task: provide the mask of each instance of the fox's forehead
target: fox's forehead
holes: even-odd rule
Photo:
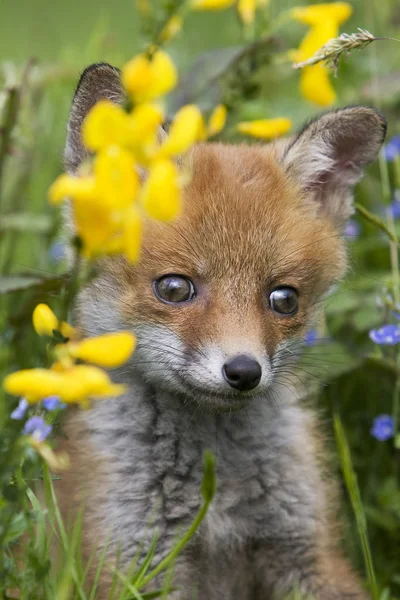
[[[185,189],[183,215],[172,224],[149,224],[144,243],[143,259],[147,267],[155,267],[161,272],[181,272],[219,280],[230,277],[277,280],[295,274],[299,280],[306,278],[335,261],[340,270],[343,265],[343,248],[336,232],[328,221],[318,215],[318,207],[312,202],[308,203],[296,182],[291,180],[280,165],[275,147],[230,146],[219,144],[205,144],[194,148],[182,169],[189,171],[190,181]]]

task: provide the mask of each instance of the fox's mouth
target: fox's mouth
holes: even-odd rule
[[[179,375],[179,382],[186,398],[199,404],[205,406],[209,409],[211,407],[219,411],[235,411],[246,407],[253,400],[261,395],[260,390],[255,389],[241,392],[228,389],[226,391],[222,390],[213,390],[207,387],[203,387],[199,384],[190,381]]]

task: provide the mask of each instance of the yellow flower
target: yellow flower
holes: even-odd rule
[[[125,88],[135,102],[141,103],[149,101],[166,94],[174,88],[177,82],[177,73],[176,68],[169,55],[165,52],[157,49],[151,57],[144,54],[139,55],[127,63],[122,70],[122,81]]]
[[[53,336],[53,330],[59,330],[65,338],[72,338],[76,337],[76,331],[67,322],[60,322],[48,305],[41,303],[36,306],[33,313],[33,325],[36,332],[40,335]]]
[[[30,446],[44,459],[47,464],[52,470],[57,472],[61,471],[66,470],[70,467],[70,460],[68,454],[65,452],[61,452],[55,453],[49,445],[45,442],[39,441],[30,436],[29,441]]]
[[[338,26],[344,23],[352,14],[352,7],[349,3],[343,2],[335,2],[331,3],[327,3],[315,4],[308,6],[293,8],[291,12],[293,18],[307,25],[313,26],[318,24],[318,25],[328,21],[332,21],[336,22]]]
[[[302,41],[297,51],[295,51],[295,60],[299,62],[306,60],[309,58],[329,40],[338,36],[339,34],[339,28],[336,22],[332,21],[326,21],[317,25],[316,25],[309,29]]]
[[[83,200],[94,199],[97,193],[96,182],[93,176],[78,177],[65,174],[61,174],[54,182],[49,189],[49,201],[54,204],[59,204],[67,198],[81,199]]]
[[[246,25],[253,23],[257,7],[266,7],[268,3],[268,0],[192,0],[191,8],[194,10],[222,10],[231,7],[237,2],[237,9],[242,22]]]
[[[253,23],[255,17],[256,7],[256,0],[238,0],[238,12],[243,23],[246,25]]]
[[[123,394],[126,390],[125,386],[113,384],[105,371],[94,366],[82,365],[77,365],[64,372],[60,377],[62,382],[62,389],[59,393],[61,400],[67,403],[79,403],[86,407],[92,398],[110,396],[115,396]]]
[[[114,145],[109,147],[97,155],[95,162],[94,169],[97,187],[106,206],[110,209],[118,210],[128,207],[135,199],[139,183],[138,175],[135,169],[135,164],[133,156],[129,151],[125,150],[118,146]]]
[[[194,10],[222,10],[229,7],[233,6],[237,0],[192,0],[191,8]]]
[[[227,110],[225,106],[221,104],[216,107],[212,113],[208,122],[207,129],[207,135],[210,137],[215,135],[219,133],[224,127],[226,122],[227,116]]]
[[[336,97],[335,91],[330,81],[328,71],[322,64],[319,64],[308,67],[306,67],[302,70],[300,82],[300,89],[304,98],[321,106],[329,106],[335,103]]]
[[[127,133],[126,131],[127,146],[133,151],[138,162],[143,164],[147,164],[154,150],[157,139],[157,135],[160,127],[164,120],[164,112],[159,106],[149,103],[145,103],[137,106],[127,118]]]
[[[176,37],[177,34],[181,31],[183,22],[182,18],[178,15],[173,15],[170,19],[166,24],[161,33],[160,38],[162,42],[166,42]]]
[[[181,208],[181,203],[179,181],[179,175],[176,167],[172,161],[166,160],[159,160],[152,165],[149,171],[148,177],[143,190],[142,204],[147,213],[152,217],[164,221],[169,221],[176,217],[180,212]]]
[[[85,339],[79,342],[74,342],[67,344],[69,354],[74,358],[95,364],[102,367],[113,368],[122,365],[131,355],[135,346],[135,338],[132,333],[124,332],[106,334],[101,336]]]
[[[39,368],[37,369],[28,369],[15,372],[5,377],[3,384],[4,390],[10,394],[18,396],[25,397],[29,403],[34,403],[39,401],[48,396],[61,394],[64,381],[61,375],[57,372]]]
[[[122,235],[123,251],[129,262],[133,263],[137,261],[140,255],[140,251],[142,232],[142,220],[138,211],[135,207],[131,207],[126,213],[124,221],[124,226]]]
[[[166,140],[161,147],[157,157],[164,158],[180,154],[187,151],[193,144],[204,137],[204,122],[200,109],[195,105],[186,105],[178,111],[171,126],[168,136]]]
[[[111,145],[118,145],[123,144],[126,133],[126,122],[127,116],[122,107],[107,100],[101,100],[95,104],[89,112],[82,125],[82,136],[85,146],[92,151],[97,151],[106,148]]]
[[[83,254],[90,259],[102,253],[104,247],[107,243],[117,231],[120,223],[120,219],[118,213],[114,213],[100,202],[86,201],[75,201],[73,204],[73,215],[76,231],[83,243]]]
[[[240,133],[263,139],[272,139],[286,134],[292,126],[292,121],[287,118],[275,118],[273,119],[264,119],[247,122],[242,122],[237,124],[237,129]]]
[[[333,2],[335,3],[319,4],[296,8],[291,11],[292,17],[301,22],[311,26],[300,45],[299,49],[295,53],[295,60],[300,62],[308,59],[331,39],[339,36],[339,26],[350,17],[353,8],[348,3],[342,2]],[[318,64],[303,69],[301,74],[300,89],[303,96],[308,100],[322,106],[329,106],[335,102],[336,96],[324,65]]]

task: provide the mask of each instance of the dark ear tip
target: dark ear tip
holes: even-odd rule
[[[338,112],[344,111],[348,111],[353,113],[353,117],[357,113],[364,118],[368,118],[370,121],[374,120],[376,125],[378,126],[381,134],[379,142],[382,144],[386,136],[387,130],[387,121],[385,117],[376,107],[364,105],[352,105],[339,110]]]
[[[94,63],[85,68],[81,74],[75,92],[75,97],[79,91],[83,87],[87,87],[91,85],[91,83],[99,81],[103,77],[107,80],[111,79],[118,80],[120,79],[120,70],[106,62],[101,62],[97,63]]]

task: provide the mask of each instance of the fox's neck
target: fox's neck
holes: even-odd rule
[[[251,402],[242,410],[230,413],[215,413],[205,412],[203,408],[189,398],[183,398],[170,392],[154,388],[137,376],[130,382],[129,391],[124,397],[105,401],[99,401],[94,410],[88,413],[92,432],[96,433],[96,439],[100,446],[116,452],[116,458],[121,461],[121,454],[126,455],[126,448],[131,447],[133,452],[127,457],[127,461],[132,461],[136,451],[143,456],[147,448],[154,459],[158,453],[154,450],[160,445],[161,450],[157,460],[172,465],[181,459],[188,469],[192,461],[201,465],[201,455],[206,448],[212,450],[224,460],[224,454],[231,461],[233,445],[236,453],[239,447],[249,460],[255,447],[260,443],[270,447],[271,451],[297,436],[296,428],[303,412],[295,404],[291,390],[286,390],[286,398],[281,395],[272,402],[270,398],[259,398]]]

